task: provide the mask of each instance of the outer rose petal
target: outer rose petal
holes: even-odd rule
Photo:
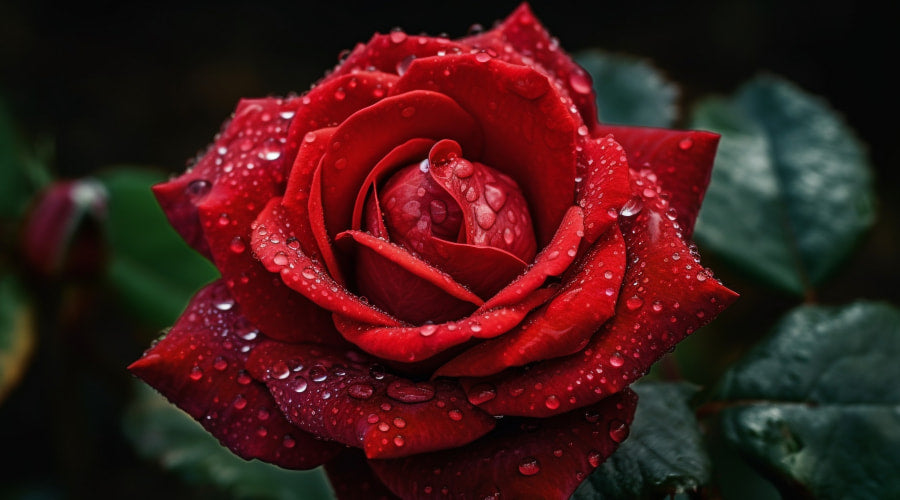
[[[648,201],[641,212],[632,217],[623,218],[621,224],[628,251],[628,266],[614,317],[596,334],[582,352],[566,357],[540,362],[527,370],[515,368],[485,379],[466,379],[463,383],[471,400],[479,401],[482,408],[496,415],[549,416],[590,404],[625,387],[645,373],[655,361],[685,337],[707,323],[738,296],[712,278],[692,255],[672,220],[649,207]]]
[[[551,301],[535,311],[515,330],[497,338],[480,343],[452,360],[437,371],[435,376],[487,376],[512,366],[521,366],[531,362],[572,354],[582,349],[588,342],[595,331],[614,314],[617,294],[623,278],[625,266],[625,245],[618,228],[612,228],[566,275],[562,289]]]
[[[416,36],[410,36],[401,31],[395,31],[389,34],[375,34],[367,44],[358,44],[343,62],[336,67],[332,74],[326,77],[325,81],[340,76],[374,68],[379,71],[403,75],[411,62],[417,58],[433,56],[443,53],[457,53],[470,50],[468,45],[442,37]]]
[[[393,492],[404,499],[445,498],[501,498],[545,500],[568,499],[580,483],[613,452],[627,435],[637,401],[636,395],[627,389],[590,407],[548,419],[530,419],[506,423],[489,435],[465,447],[396,460],[372,460],[369,465]]]
[[[253,380],[244,369],[250,351],[258,344],[258,331],[241,314],[240,309],[221,282],[215,282],[199,292],[169,333],[129,367],[130,371],[143,379],[199,422],[225,446],[244,459],[257,458],[289,469],[309,469],[327,461],[341,450],[341,446],[316,439],[291,424],[283,417],[263,384]]]
[[[254,377],[265,382],[287,418],[297,426],[318,436],[363,449],[369,458],[391,458],[462,446],[491,430],[495,424],[494,419],[466,401],[464,394],[457,385],[449,383],[416,383],[383,373],[383,369],[353,351],[344,353],[308,345],[296,345],[267,342],[256,347],[250,356],[248,368]]]
[[[484,154],[472,154],[463,144],[463,157],[480,162],[514,178],[529,202],[539,248],[549,242],[567,209],[574,202],[576,151],[576,130],[581,123],[580,118],[569,111],[544,75],[530,68],[509,64],[480,53],[419,59],[413,62],[394,88],[394,93],[400,95],[420,89],[436,91],[449,96],[472,116],[484,132]]]
[[[521,322],[527,313],[542,304],[556,289],[543,289],[533,292],[518,304],[488,309],[483,307],[468,317],[457,321],[408,327],[404,326],[391,327],[377,326],[354,321],[344,316],[336,314],[334,318],[335,325],[345,338],[367,352],[383,359],[409,363],[419,362],[475,338],[492,338],[507,332]]]
[[[599,135],[611,134],[624,147],[630,166],[636,169],[649,169],[657,175],[663,192],[670,196],[669,202],[684,233],[685,239],[690,239],[695,221],[710,178],[715,154],[720,136],[711,132],[699,131],[684,131],[639,127],[617,126],[601,126],[594,132]]]
[[[325,470],[338,500],[394,500],[398,498],[384,485],[371,469],[365,456],[360,450],[348,449],[337,457],[325,464]]]
[[[552,78],[555,82],[574,103],[588,129],[592,130],[597,124],[597,111],[591,76],[573,61],[559,46],[558,40],[553,39],[532,12],[527,3],[523,3],[505,20],[493,29],[483,34],[463,39],[466,43],[495,52],[499,58],[512,62],[536,67]]]
[[[584,141],[579,161],[579,177],[582,181],[578,183],[577,203],[583,208],[585,216],[585,241],[591,244],[615,222],[621,209],[632,196],[629,181],[628,163],[622,147],[610,136],[603,138],[589,138]]]

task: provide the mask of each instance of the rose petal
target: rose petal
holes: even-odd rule
[[[408,141],[394,148],[379,161],[368,174],[357,194],[351,226],[355,230],[364,229],[363,216],[367,198],[388,175],[398,169],[427,157],[427,153],[434,144],[434,140],[417,138]],[[382,221],[381,217],[377,218]]]
[[[191,301],[185,312],[164,338],[148,350],[144,356],[129,366],[130,371],[141,378],[198,421],[224,445],[246,460],[257,458],[289,469],[309,469],[327,461],[341,450],[341,445],[319,440],[292,425],[283,417],[265,386],[253,380],[244,369],[250,351],[259,343],[258,330],[246,319],[222,282],[216,282],[201,290]]]
[[[512,366],[520,366],[533,362],[572,354],[582,349],[588,342],[595,331],[614,314],[616,299],[624,275],[625,263],[625,243],[617,227],[613,227],[568,271],[561,290],[550,302],[531,313],[527,319],[513,331],[494,339],[483,342],[466,351],[436,371],[435,376],[461,376],[478,377],[491,375]]]
[[[527,3],[523,3],[506,19],[493,29],[480,35],[464,38],[461,42],[496,53],[498,57],[506,61],[535,67],[554,79],[556,83],[575,104],[585,125],[592,131],[597,124],[597,110],[592,80],[589,74],[572,60],[559,45],[558,40],[553,38],[534,15]]]
[[[603,138],[585,138],[579,164],[578,203],[584,210],[585,218],[585,241],[592,243],[615,222],[621,209],[632,196],[629,182],[628,163],[622,147],[610,135]]]
[[[461,156],[462,151],[453,140],[444,140],[437,143],[428,154],[429,166],[428,172],[414,171],[420,175],[427,176],[449,194],[461,209],[465,225],[465,243],[470,245],[489,246],[507,251],[524,261],[531,261],[536,251],[536,245],[531,218],[526,200],[515,181],[496,170],[481,163],[468,161]]]
[[[528,67],[518,66],[478,54],[466,54],[416,59],[394,87],[395,95],[420,89],[436,91],[449,96],[472,116],[484,132],[484,154],[480,155],[463,147],[464,157],[487,165],[508,175],[516,181],[530,204],[530,213],[534,220],[538,246],[544,246],[549,242],[567,209],[575,200],[576,129],[580,124],[560,101],[560,97],[544,75]]]
[[[394,458],[465,445],[494,428],[494,419],[468,403],[458,386],[448,383],[413,382],[384,373],[383,368],[369,362],[358,353],[329,350],[318,346],[264,342],[253,349],[248,364],[249,372],[259,380],[264,381],[289,421],[312,434],[363,449],[368,458]]]
[[[395,31],[389,34],[375,34],[367,44],[358,44],[343,62],[337,66],[332,74],[326,77],[325,81],[340,76],[366,70],[373,68],[379,71],[401,75],[405,73],[410,63],[417,58],[433,56],[441,54],[454,53],[470,49],[465,44],[442,37],[437,37],[408,35],[401,31]]]
[[[384,308],[400,319],[414,324],[428,321],[439,322],[464,316],[483,304],[483,300],[445,273],[411,254],[405,248],[363,232],[350,230],[338,234],[338,241],[348,240],[355,243],[357,270],[357,284],[360,291],[376,304]]]
[[[334,281],[320,262],[314,260],[305,254],[285,219],[284,209],[281,204],[281,198],[275,197],[268,202],[254,223],[251,242],[255,254],[269,272],[280,274],[283,282],[292,289],[300,293],[318,306],[317,311],[339,312],[357,320],[379,325],[400,325],[401,323],[386,313],[365,302]],[[269,287],[276,287],[270,274]],[[279,305],[279,311],[284,302],[273,302]],[[266,310],[272,310],[270,303]]]
[[[529,419],[504,423],[489,435],[465,447],[399,459],[370,461],[371,468],[394,493],[403,498],[496,498],[564,500],[569,498],[581,482],[613,452],[627,435],[637,401],[636,395],[628,389],[588,408],[549,419]]]
[[[424,256],[428,261],[483,298],[489,298],[495,295],[499,290],[525,271],[527,264],[513,254],[498,248],[460,244],[431,237],[425,245],[432,250]]]
[[[339,126],[332,137],[330,150],[326,152],[321,161],[321,189],[326,193],[321,200],[328,236],[333,237],[351,226],[354,206],[347,200],[355,200],[358,192],[371,169],[396,146],[414,138],[427,138],[436,139],[451,138],[461,143],[467,150],[479,155],[481,151],[481,132],[470,115],[446,96],[432,92],[422,91],[414,91],[386,98],[354,114]]]
[[[513,368],[491,377],[464,379],[463,384],[471,398],[482,399],[477,395],[487,383],[495,390],[497,396],[479,405],[494,415],[550,416],[587,405],[618,391],[646,373],[652,364],[685,337],[707,323],[738,297],[712,277],[697,261],[675,227],[674,222],[645,204],[641,212],[620,221],[628,252],[628,265],[614,316],[592,339],[583,351],[574,355],[540,362],[527,369]]]
[[[380,358],[408,363],[418,362],[475,338],[492,338],[507,332],[520,322],[528,312],[537,307],[554,293],[553,288],[536,291],[517,304],[489,309],[483,307],[469,317],[460,320],[437,324],[427,324],[419,326],[384,327],[362,323],[338,314],[334,316],[334,324],[346,339],[371,354]]]
[[[601,135],[612,134],[624,148],[631,168],[651,170],[657,176],[663,192],[669,196],[668,202],[682,229],[686,239],[690,239],[695,221],[704,195],[710,179],[715,154],[720,136],[711,132],[697,131],[683,131],[653,128],[618,126],[599,126],[596,133]]]
[[[578,249],[584,235],[583,212],[578,206],[572,206],[567,211],[553,238],[545,248],[536,256],[534,261],[525,273],[521,275],[486,302],[484,308],[491,308],[513,304],[534,291],[544,283],[548,277],[561,275],[567,270],[577,255]]]
[[[380,480],[371,469],[365,456],[359,449],[348,449],[324,465],[324,468],[336,496],[338,500],[393,500],[398,499]]]
[[[291,125],[291,133],[299,142],[308,132],[327,127],[333,127],[347,119],[352,114],[382,99],[396,83],[398,76],[389,73],[366,70],[342,75],[336,75],[314,86],[300,99],[302,106],[298,109],[297,114]]]

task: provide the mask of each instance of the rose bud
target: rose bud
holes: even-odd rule
[[[341,498],[566,498],[625,440],[637,401],[629,386],[686,336],[707,323],[737,297],[701,265],[689,239],[710,173],[719,136],[711,133],[599,125],[590,77],[554,41],[525,4],[492,30],[457,40],[392,32],[358,45],[336,68],[301,97],[245,99],[193,169],[153,189],[169,220],[190,245],[213,261],[223,276],[199,292],[167,335],[129,369],[189,414],[235,453],[295,470],[324,465]]]
[[[56,182],[39,194],[25,219],[21,241],[21,253],[31,269],[46,277],[58,277],[62,276],[83,277],[96,275],[105,263],[106,249],[102,235],[102,226],[107,216],[107,194],[105,188],[93,179]]]

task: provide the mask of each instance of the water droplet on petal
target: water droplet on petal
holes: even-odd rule
[[[386,372],[384,367],[380,365],[376,364],[370,367],[369,372],[371,377],[376,380],[382,380],[385,376]]]
[[[643,305],[643,300],[639,297],[635,295],[627,299],[626,300],[626,307],[630,310],[635,310],[639,308]]]
[[[426,337],[433,335],[436,331],[438,326],[434,325],[422,325],[424,326],[420,327],[419,332],[421,336]]]
[[[690,149],[693,145],[693,141],[689,138],[686,138],[679,141],[678,146],[681,150],[686,150]]]
[[[459,421],[462,420],[463,416],[462,412],[457,409],[453,409],[448,411],[448,416],[451,420],[455,421]]]
[[[196,381],[200,380],[203,376],[203,372],[201,368],[200,367],[195,365],[190,371],[189,375],[190,379]]]
[[[362,400],[367,399],[373,395],[374,391],[373,386],[366,384],[353,384],[348,389],[348,394],[353,398]]]
[[[507,201],[507,196],[505,190],[499,185],[491,183],[486,183],[484,186],[484,196],[487,203],[494,212],[499,212]]]
[[[395,446],[399,447],[403,447],[405,445],[405,441],[403,437],[399,435],[398,435],[393,438],[393,442]]]
[[[235,409],[240,410],[246,407],[247,403],[246,399],[243,395],[239,394],[234,398],[232,405]]]
[[[396,44],[403,43],[407,38],[407,34],[399,30],[395,30],[390,33],[389,37],[391,41]]]
[[[591,450],[588,454],[588,461],[592,467],[598,467],[603,461],[601,453],[595,450]]]
[[[226,359],[220,356],[214,360],[213,365],[214,369],[218,371],[223,371],[228,368],[228,363]]]
[[[554,395],[549,395],[545,400],[545,405],[548,409],[553,410],[558,409],[560,405],[559,399]]]
[[[609,425],[609,435],[612,440],[618,443],[622,442],[628,437],[629,431],[628,425],[624,422],[619,420],[612,420]]]
[[[410,118],[415,115],[416,111],[415,107],[411,106],[409,106],[404,108],[401,112],[401,116],[405,118]]]
[[[296,440],[291,436],[287,434],[283,437],[282,441],[282,445],[286,448],[290,449],[295,447],[296,443]]]
[[[474,405],[480,405],[495,398],[497,394],[496,389],[492,384],[486,383],[479,383],[472,387],[467,394],[468,401]]]
[[[252,379],[246,371],[242,370],[238,373],[236,380],[238,384],[242,385],[246,385],[250,384],[251,381],[252,383]]]
[[[487,62],[491,60],[491,55],[485,52],[479,52],[479,53],[475,55],[475,60],[478,62],[483,63]]]
[[[230,243],[229,248],[233,253],[238,254],[243,253],[246,249],[246,245],[243,240],[240,236],[235,236]]]
[[[633,216],[637,214],[641,211],[643,207],[643,203],[640,198],[634,197],[625,203],[620,211],[620,214],[625,217],[629,217]]]
[[[284,266],[288,264],[288,259],[285,253],[283,252],[278,252],[273,258],[273,263],[276,265],[280,266]]]
[[[536,457],[531,456],[525,458],[519,463],[518,468],[519,473],[525,476],[532,476],[538,474],[540,471],[540,464]]]
[[[200,198],[208,194],[212,186],[212,185],[208,180],[202,179],[192,180],[186,187],[185,191],[191,201],[196,202]]]
[[[399,417],[394,417],[393,422],[394,426],[398,428],[402,428],[406,427],[407,423],[406,422],[403,418]]]
[[[427,382],[413,383],[409,381],[397,380],[388,384],[387,395],[391,398],[406,403],[417,403],[429,401],[434,398],[435,390],[433,386]]]
[[[622,355],[617,351],[610,356],[609,362],[611,366],[617,367],[621,367],[624,363],[624,359]]]
[[[301,393],[305,392],[308,387],[308,383],[306,379],[302,376],[298,376],[293,379],[292,386],[293,391],[297,393]]]

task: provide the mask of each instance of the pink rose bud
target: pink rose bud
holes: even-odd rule
[[[32,270],[48,277],[56,277],[64,275],[81,277],[96,274],[103,264],[106,252],[102,239],[101,226],[107,215],[107,194],[105,188],[95,180],[58,181],[38,195],[25,220],[21,242],[23,256]]]

